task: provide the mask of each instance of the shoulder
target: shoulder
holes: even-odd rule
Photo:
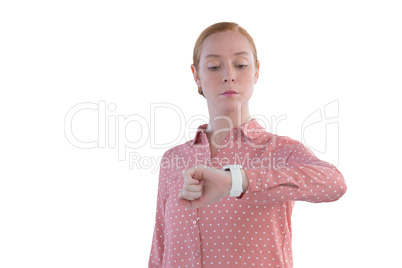
[[[303,144],[301,142],[295,139],[291,138],[288,136],[284,136],[274,135],[273,137],[274,141],[277,145],[278,146],[291,146]]]
[[[303,144],[300,141],[293,139],[288,136],[281,136],[264,130],[263,134],[258,137],[257,141],[261,144],[266,144],[270,146],[268,147],[272,147],[291,146]]]
[[[292,138],[288,136],[282,136],[274,134],[271,134],[270,138],[268,142],[269,144],[268,148],[272,151],[278,152],[286,154],[287,153],[293,153],[297,151],[300,152],[300,151],[304,151],[312,154],[312,151],[300,141]]]
[[[164,152],[163,157],[166,158],[174,158],[176,157],[185,155],[191,152],[193,148],[190,145],[191,141],[188,141],[186,142],[170,148]]]

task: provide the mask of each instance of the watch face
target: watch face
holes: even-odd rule
[[[242,166],[240,165],[226,165],[221,169],[225,171],[230,170],[230,168],[237,168],[242,169]]]

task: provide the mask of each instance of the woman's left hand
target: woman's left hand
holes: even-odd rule
[[[230,171],[225,171],[208,166],[200,165],[201,166],[192,167],[182,172],[185,179],[183,187],[179,194],[178,204],[190,209],[208,206],[220,200],[225,197],[229,196],[232,183],[232,180]]]

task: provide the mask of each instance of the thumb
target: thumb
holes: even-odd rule
[[[183,176],[192,178],[197,180],[201,180],[203,177],[204,170],[207,168],[205,165],[200,165],[188,169],[183,172]]]
[[[206,181],[204,179],[200,179],[202,180],[199,180],[199,185],[204,186],[204,185]]]

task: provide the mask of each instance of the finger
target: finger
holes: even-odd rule
[[[186,183],[189,184],[190,184],[194,185],[199,184],[199,180],[198,180],[194,178],[193,178],[191,174],[188,173],[192,171],[185,170],[187,171],[183,171],[183,173],[182,174],[184,178]]]
[[[191,201],[195,200],[201,197],[202,193],[198,192],[186,192],[186,194],[185,192],[181,198],[184,199]]]
[[[204,165],[200,165],[188,169],[183,172],[183,174],[189,175],[191,178],[199,180],[202,179],[204,170],[208,167]]]
[[[192,192],[196,192],[201,191],[205,182],[204,180],[200,180],[202,181],[198,181],[197,180],[198,184],[189,184],[185,183],[183,187],[184,190]]]
[[[189,177],[186,179],[186,183],[189,185],[198,185],[200,181],[200,180],[195,179],[191,177]]]
[[[198,191],[188,191],[184,189],[182,189],[177,197],[189,200],[194,200],[202,196],[203,192],[202,190]],[[203,184],[203,183],[204,182],[200,183]]]
[[[179,199],[178,202],[178,204],[183,206],[188,209],[193,209],[206,206],[207,205],[203,203],[199,200],[201,199],[191,200]]]

